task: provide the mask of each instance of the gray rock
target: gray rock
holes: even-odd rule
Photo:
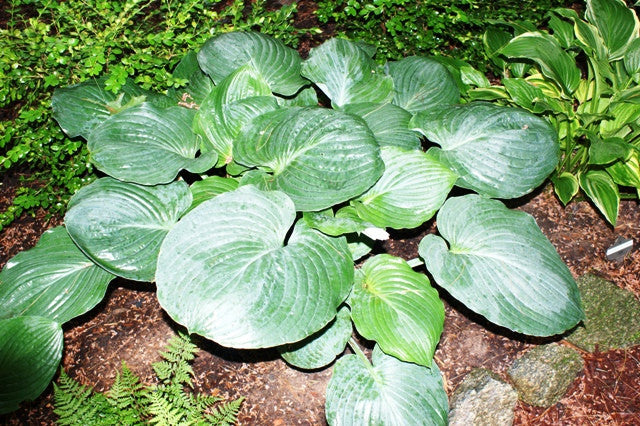
[[[640,303],[631,292],[622,289],[610,282],[590,274],[586,274],[577,280],[578,287],[580,291],[586,318],[572,333],[567,336],[566,340],[586,351],[594,352],[597,346],[600,351],[628,347],[640,344]]]
[[[520,399],[528,404],[541,407],[550,407],[560,400],[583,367],[584,363],[579,353],[570,348],[554,343],[535,347],[513,363],[508,372],[509,377],[518,392]]]
[[[498,375],[486,369],[476,368],[469,373],[455,391],[451,398],[450,404],[451,408],[449,415],[449,425],[466,426],[489,426],[512,425],[514,418],[514,409],[517,402],[517,393],[511,386],[500,379]]]

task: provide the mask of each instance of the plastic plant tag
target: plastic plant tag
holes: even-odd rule
[[[614,244],[609,247],[606,252],[606,259],[610,261],[622,261],[627,254],[632,250],[633,246],[633,240],[618,236],[615,241]]]

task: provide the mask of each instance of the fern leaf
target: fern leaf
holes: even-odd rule
[[[222,404],[215,408],[206,418],[207,422],[213,425],[220,426],[229,426],[237,424],[237,416],[245,397],[241,397],[231,402]]]
[[[56,424],[63,425],[110,425],[116,423],[117,414],[103,395],[98,393],[94,393],[90,387],[81,385],[70,377],[62,370],[57,384],[54,382],[54,399],[55,407],[54,412],[59,418]]]

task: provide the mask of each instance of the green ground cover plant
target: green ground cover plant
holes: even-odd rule
[[[222,398],[215,395],[205,395],[185,391],[193,387],[192,378],[194,374],[190,364],[198,353],[198,348],[187,335],[180,334],[170,339],[164,352],[160,353],[162,360],[152,364],[159,384],[149,386],[141,383],[139,378],[123,362],[122,367],[110,389],[104,393],[98,393],[72,379],[62,370],[59,378],[54,387],[54,411],[58,416],[57,425],[137,425],[152,424],[160,426],[187,425],[203,425],[226,426],[236,424],[238,413],[244,398],[225,403]]]
[[[409,55],[439,55],[446,52],[455,58],[468,61],[477,67],[483,68],[486,62],[482,42],[482,36],[488,21],[495,19],[508,20],[526,20],[536,23],[541,23],[547,11],[557,7],[565,6],[569,2],[557,0],[526,0],[517,2],[502,0],[495,1],[487,0],[478,1],[470,0],[441,1],[427,0],[410,1],[406,0],[379,0],[367,1],[345,0],[320,0],[318,4],[317,16],[320,22],[335,24],[338,35],[354,40],[364,41],[375,46],[379,53],[379,60],[393,59],[397,60]]]
[[[588,0],[583,17],[571,9],[555,9],[548,14],[548,30],[541,30],[526,22],[499,22],[485,33],[484,40],[487,52],[497,69],[501,69],[502,82],[500,86],[484,87],[472,90],[468,93],[471,98],[490,100],[521,107],[543,117],[552,124],[558,133],[562,157],[551,178],[558,197],[565,205],[581,192],[589,198],[610,224],[615,226],[621,197],[637,199],[640,192],[640,63],[640,24],[634,10],[619,0]]]
[[[51,118],[51,94],[55,88],[104,76],[105,90],[117,92],[128,77],[141,87],[163,91],[184,84],[185,80],[174,78],[170,72],[186,52],[199,46],[213,33],[257,29],[296,46],[299,32],[291,25],[296,8],[295,3],[273,10],[266,10],[266,0],[253,1],[250,7],[240,0],[230,2],[193,0],[130,0],[113,2],[104,0],[60,1],[8,0],[4,6],[8,18],[0,28],[0,152],[0,172],[11,170],[29,177],[18,190],[12,204],[0,213],[0,230],[23,212],[32,212],[41,207],[53,214],[62,214],[71,195],[96,176],[84,143],[66,136]]]
[[[71,199],[63,225],[46,232],[35,247],[12,258],[0,273],[0,375],[1,413],[15,409],[20,401],[38,396],[56,371],[62,355],[62,324],[96,306],[114,276],[156,284],[158,301],[170,317],[190,332],[235,349],[277,348],[287,362],[301,369],[318,369],[337,361],[326,393],[326,416],[329,424],[447,424],[448,404],[440,373],[432,358],[443,329],[444,306],[427,275],[400,258],[371,251],[375,240],[389,237],[386,229],[414,229],[436,216],[439,234],[426,235],[419,244],[420,258],[440,288],[494,324],[528,335],[553,336],[575,326],[584,317],[578,290],[569,270],[529,214],[509,209],[499,200],[521,198],[543,183],[559,162],[557,133],[548,122],[522,109],[481,102],[461,103],[461,77],[433,58],[413,56],[379,65],[372,46],[335,38],[313,49],[306,61],[280,41],[256,32],[232,32],[213,37],[181,60],[172,75],[189,83],[165,94],[147,90],[127,79],[116,93],[107,89],[103,78],[56,90],[52,100],[54,116],[67,135],[86,139],[92,165],[107,175],[83,187]],[[352,336],[354,327],[373,347],[370,358]],[[328,101],[321,107],[317,98],[321,93]]]

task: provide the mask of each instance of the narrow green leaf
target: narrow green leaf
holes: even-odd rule
[[[218,35],[205,42],[198,54],[198,60],[202,69],[218,84],[230,74],[244,65],[249,64],[257,70],[269,84],[271,91],[286,96],[294,95],[308,82],[300,76],[301,64],[302,60],[295,50],[285,46],[282,42],[260,33],[254,32],[231,32]]]
[[[330,381],[327,387],[325,410],[329,425],[353,426],[372,425],[405,426],[410,425],[447,425],[448,405],[447,396],[444,390],[441,373],[434,363],[431,368],[404,362],[385,354],[376,345],[372,354],[372,365],[364,357],[349,355],[342,357],[337,361]]]
[[[624,102],[616,102],[612,104],[607,112],[614,119],[608,120],[603,120],[600,124],[600,133],[602,137],[606,138],[618,135],[618,132],[626,126],[630,124],[636,124],[640,118],[640,104]]]
[[[183,217],[165,238],[160,251],[156,276],[158,298],[162,306],[173,319],[188,328],[190,333],[197,333],[224,346],[240,348],[256,348],[276,346],[300,341],[321,329],[331,321],[350,290],[353,278],[352,258],[344,238],[332,238],[311,229],[299,222],[290,233],[296,214],[293,202],[282,192],[263,192],[252,186],[244,186],[204,202]]]
[[[594,170],[581,174],[579,178],[580,187],[593,202],[598,209],[614,227],[616,223],[618,214],[620,199],[618,188],[616,184],[607,172],[599,170]]]
[[[344,351],[348,341],[351,337],[352,333],[351,317],[348,307],[344,306],[338,311],[336,318],[326,327],[313,335],[299,342],[279,347],[278,350],[285,361],[296,367],[306,369],[316,369],[324,367],[328,365],[340,354]]]
[[[350,103],[362,103],[366,102],[383,103],[390,101],[393,97],[393,82],[391,78],[378,70],[376,63],[358,44],[344,39],[333,38],[316,47],[311,49],[308,59],[302,64],[302,75],[316,84],[332,102],[334,106],[341,107]]]
[[[631,76],[640,72],[640,38],[636,38],[628,45],[627,50],[624,56],[624,64],[627,71]]]
[[[65,218],[67,229],[74,241],[94,262],[113,274],[129,279],[150,282],[154,280],[158,251],[165,236],[191,204],[192,198],[187,185],[181,181],[167,185],[145,186],[122,182],[109,178],[102,178],[81,189],[72,197]]]
[[[382,176],[375,185],[362,195],[351,202],[362,219],[382,228],[388,227],[397,229],[417,227],[431,218],[441,206],[457,179],[456,175],[442,163],[421,151],[407,151],[394,147],[384,147],[381,151],[382,158],[385,164],[385,170]]]
[[[411,56],[395,62],[387,63],[388,72],[393,80],[395,93],[393,103],[413,114],[420,111],[432,108],[436,108],[440,105],[458,104],[460,97],[460,93],[453,78],[446,67],[434,60],[425,57]]]
[[[432,234],[426,236],[419,244],[419,253],[436,282],[470,309],[496,324],[524,334],[539,336],[549,336],[559,334],[576,325],[583,317],[578,288],[569,270],[550,243],[542,233],[531,216],[523,212],[509,210],[500,201],[487,199],[477,195],[468,195],[448,199],[437,215],[438,229],[442,238]]]
[[[378,255],[367,260],[356,273],[353,292],[349,300],[352,310],[352,317],[357,330],[363,337],[377,342],[384,352],[406,362],[411,362],[428,367],[432,365],[432,359],[443,329],[444,317],[444,306],[440,300],[437,291],[431,287],[429,280],[425,275],[416,272],[402,259],[387,255]]]
[[[47,318],[36,316],[21,316],[0,321],[0,414],[5,414],[17,409],[20,402],[27,400],[33,400],[40,395],[49,384],[55,373],[62,357],[63,333],[59,323]]]
[[[46,231],[42,236],[34,248],[20,253],[8,261],[0,274],[0,319],[22,316],[35,315],[45,317],[62,324],[90,310],[103,299],[108,285],[113,276],[95,264],[80,251],[70,238],[63,226]]]
[[[640,163],[638,151],[634,150],[631,156],[626,161],[617,161],[606,168],[606,172],[613,178],[614,182],[620,185],[634,187],[640,189]]]

